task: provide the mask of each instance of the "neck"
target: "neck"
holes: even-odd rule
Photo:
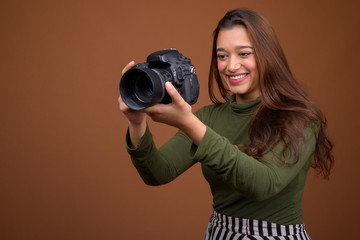
[[[260,96],[260,92],[259,94],[254,94],[250,96],[248,95],[236,94],[236,103],[241,104],[243,104],[254,100]]]

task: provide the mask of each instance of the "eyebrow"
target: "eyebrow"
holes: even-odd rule
[[[244,49],[248,48],[253,49],[253,47],[249,46],[245,46],[247,45],[243,46],[239,46],[235,48],[238,49]],[[216,51],[227,51],[223,48],[217,48]]]

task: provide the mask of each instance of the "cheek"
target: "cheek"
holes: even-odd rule
[[[248,66],[247,64],[248,69],[254,72],[257,72],[257,68],[256,63],[255,61],[252,61],[248,62]]]
[[[224,71],[226,67],[226,63],[222,61],[217,61],[217,67],[219,72],[223,72]]]

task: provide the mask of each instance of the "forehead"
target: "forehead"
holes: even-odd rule
[[[251,42],[248,35],[247,31],[245,27],[240,25],[239,25],[229,28],[225,28],[220,30],[217,38],[217,47],[219,47],[223,48],[227,46],[229,47],[234,46],[252,46]]]

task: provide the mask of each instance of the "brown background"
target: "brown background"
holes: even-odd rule
[[[122,1],[116,0],[81,1],[13,0],[0,2],[0,78],[0,239],[202,239],[211,213],[211,198],[209,188],[202,175],[198,164],[170,184],[158,187],[149,187],[144,184],[131,164],[125,149],[124,138],[127,122],[118,109],[118,85],[122,67],[129,61],[143,62],[149,53],[166,48],[175,47],[186,56],[190,57],[196,67],[201,86],[200,98],[193,110],[210,103],[207,94],[207,77],[210,58],[211,34],[218,21],[226,11],[238,7],[251,7],[260,11],[269,19],[278,35],[294,74],[326,114],[329,122],[329,133],[336,145],[335,151],[336,163],[330,182],[323,180],[310,171],[304,195],[304,215],[308,231],[313,239],[356,239],[359,221],[359,159],[358,155],[359,117],[359,106],[358,102],[360,57],[359,10],[354,1],[305,0],[301,1],[276,0],[170,1]],[[175,133],[175,129],[150,122],[158,146]]]

